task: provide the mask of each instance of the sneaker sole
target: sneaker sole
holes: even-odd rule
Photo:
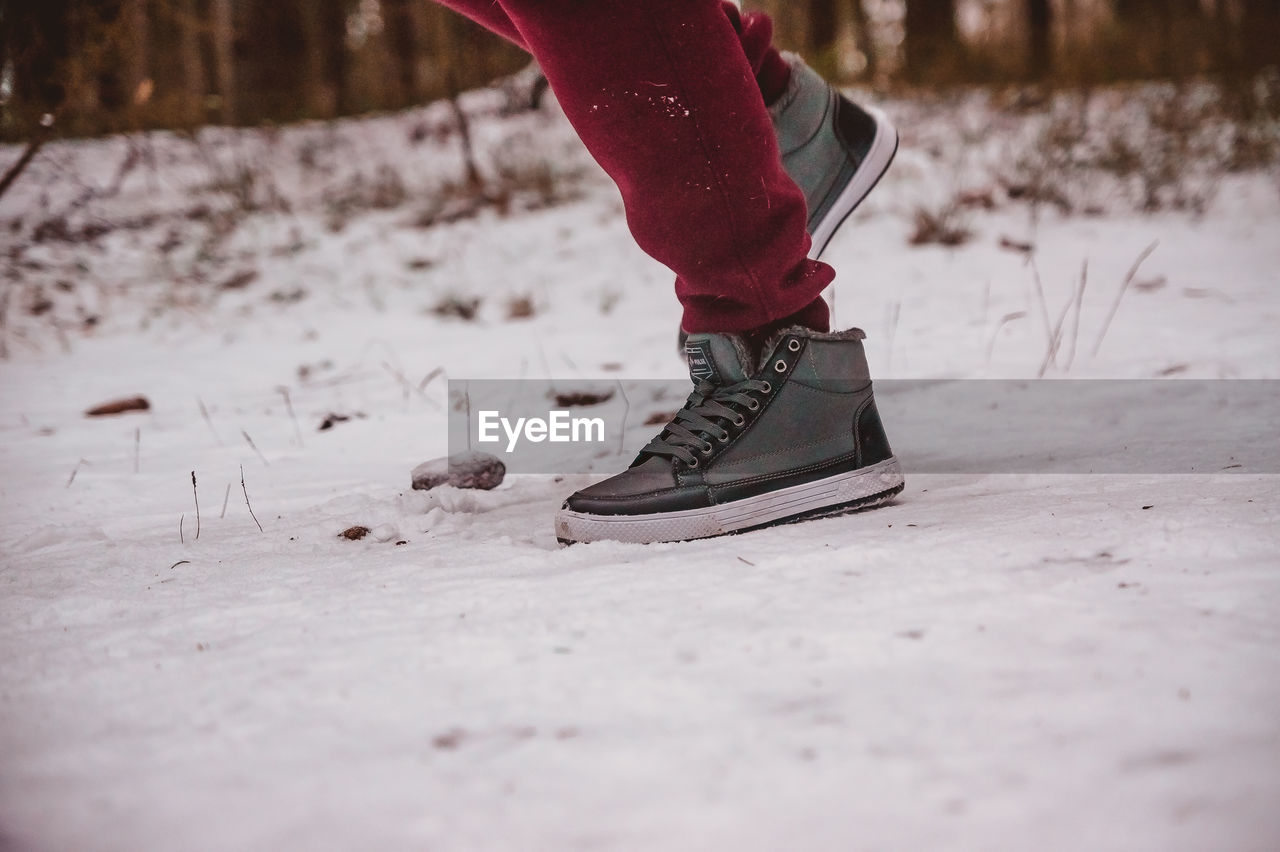
[[[638,544],[692,540],[744,532],[770,526],[844,514],[884,505],[904,489],[904,479],[898,460],[891,458],[867,467],[769,493],[705,508],[639,515],[591,515],[563,509],[556,514],[555,527],[558,541],[562,544],[607,540]]]
[[[830,210],[811,235],[810,259],[819,259],[833,237],[850,215],[876,186],[887,171],[896,155],[899,145],[899,137],[896,129],[882,111],[873,107],[859,106],[874,119],[877,127],[876,135],[864,161],[840,194]]]

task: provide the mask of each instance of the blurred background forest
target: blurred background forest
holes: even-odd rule
[[[196,128],[207,124],[258,125],[399,109],[471,88],[524,67],[529,57],[449,11],[424,0],[9,0],[0,5],[0,140],[27,141],[38,135],[88,135],[153,128]],[[775,17],[778,44],[799,51],[833,80],[885,87],[1042,82],[1082,87],[1126,79],[1215,77],[1232,86],[1275,64],[1280,51],[1280,0],[906,0],[747,0],[744,7],[767,10]]]

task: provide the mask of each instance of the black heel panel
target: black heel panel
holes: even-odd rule
[[[869,398],[857,414],[855,420],[855,434],[858,453],[858,468],[865,467],[889,459],[893,455],[880,417],[873,398]]]

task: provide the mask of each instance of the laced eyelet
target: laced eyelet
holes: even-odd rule
[[[785,361],[780,359],[775,362],[774,369],[779,373],[784,373],[787,369],[787,365]]]
[[[690,461],[685,465],[690,469],[695,469],[699,467],[699,463],[696,456]]]
[[[760,403],[753,398],[747,406],[750,411],[755,411],[759,409]]]
[[[788,346],[789,350],[793,352],[797,352],[801,347],[800,343],[797,339],[793,338],[789,341]]]
[[[771,385],[767,380],[763,384],[762,393],[767,394],[773,390]]]
[[[711,454],[714,449],[713,445],[708,442],[701,450],[702,455],[706,456]]]
[[[745,419],[742,415],[738,415],[733,422],[735,426],[740,427],[745,424]]]
[[[717,436],[717,440],[721,443],[728,443],[730,436],[727,430],[722,432],[721,436]]]

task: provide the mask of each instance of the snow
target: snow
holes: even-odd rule
[[[651,546],[555,544],[551,514],[588,476],[513,476],[496,492],[408,491],[410,469],[445,452],[445,378],[677,378],[676,307],[667,274],[631,244],[615,192],[577,147],[558,112],[503,118],[489,92],[469,99],[480,153],[519,151],[567,176],[575,197],[542,206],[536,188],[517,191],[510,208],[421,229],[412,220],[462,167],[444,108],[253,135],[209,131],[204,155],[178,137],[152,137],[157,166],[128,169],[116,195],[94,197],[68,217],[71,227],[155,214],[156,220],[83,241],[30,241],[31,231],[89,186],[109,186],[128,143],[121,139],[54,144],[0,204],[9,288],[0,420],[0,847],[19,849],[665,848],[670,849],[1273,849],[1280,845],[1280,621],[1280,478],[1273,475],[912,475],[895,506],[713,541]],[[862,325],[877,378],[1280,378],[1280,196],[1274,168],[1219,175],[1205,210],[1138,214],[1122,191],[1093,175],[1087,187],[1111,206],[1087,217],[1005,200],[964,214],[974,239],[958,248],[908,246],[914,211],[960,188],[984,188],[1030,119],[973,104],[887,103],[905,131],[900,163],[831,247],[839,323]],[[245,213],[225,237],[203,244],[215,226],[178,215],[197,203],[228,210],[227,194],[209,190],[209,156],[262,165],[288,206]],[[406,199],[352,209],[335,231],[333,192],[393,166]],[[1070,345],[1045,367],[1049,325],[1075,300],[1086,260],[1087,280]],[[153,404],[149,413],[86,420],[87,407],[142,392]],[[444,298],[481,300],[474,322],[432,312]],[[1130,267],[1158,239],[1092,356]],[[997,244],[1003,237],[1035,243],[1034,262]],[[528,296],[533,316],[507,320],[509,300]],[[259,274],[237,290],[217,287],[245,269]],[[966,123],[995,128],[989,139],[952,131]],[[353,524],[373,531],[358,542],[339,537]],[[352,418],[318,432],[330,413]]]

